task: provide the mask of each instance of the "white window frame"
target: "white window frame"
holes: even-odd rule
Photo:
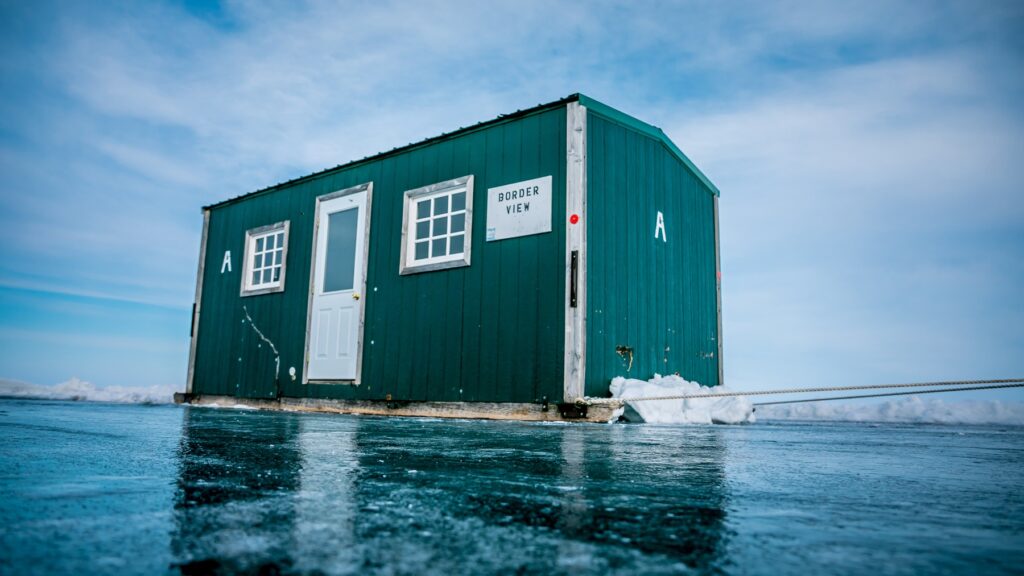
[[[246,231],[241,289],[240,295],[244,297],[279,292],[284,292],[285,286],[290,221],[284,221],[252,229]],[[280,265],[281,271],[278,280],[268,283],[254,284],[251,279],[255,254],[256,241],[261,238],[265,238],[283,231],[283,246]]]
[[[473,194],[474,177],[470,175],[406,191],[404,197],[400,267],[399,273],[402,275],[469,266],[471,261]],[[415,259],[415,228],[417,221],[416,207],[420,202],[447,195],[449,199],[449,209],[447,213],[450,219],[452,213],[450,195],[465,190],[465,219],[463,251],[459,253],[421,259]],[[450,222],[445,237],[451,238]],[[431,213],[430,219],[435,216]]]

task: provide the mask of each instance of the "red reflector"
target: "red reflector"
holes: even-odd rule
[[[572,214],[569,219],[570,223],[574,225],[578,223],[580,217],[576,214]]]

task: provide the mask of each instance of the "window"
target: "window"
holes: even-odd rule
[[[286,221],[246,231],[246,237],[241,296],[245,296],[284,291],[289,222]]]
[[[469,265],[472,230],[471,218],[472,214],[473,176],[463,177],[405,192],[403,236],[400,275]]]

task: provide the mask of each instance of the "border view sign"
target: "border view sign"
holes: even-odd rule
[[[488,189],[486,241],[493,241],[548,232],[552,230],[551,214],[552,200],[552,176],[547,176],[539,178]]]

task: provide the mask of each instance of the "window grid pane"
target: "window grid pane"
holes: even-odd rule
[[[284,230],[278,230],[255,238],[251,273],[252,287],[256,288],[276,285],[280,280],[284,248]]]
[[[413,262],[463,254],[465,242],[465,221],[466,211],[465,200],[466,190],[462,187],[442,193],[419,199],[414,202],[415,219],[413,235],[414,248]]]

